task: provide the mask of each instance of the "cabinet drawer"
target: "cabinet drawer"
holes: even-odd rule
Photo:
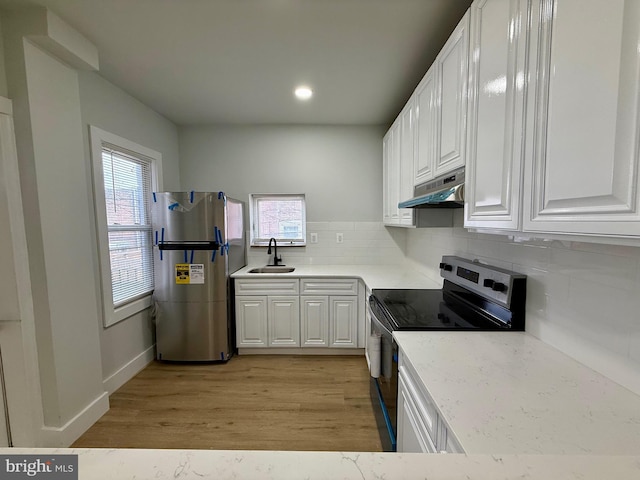
[[[235,279],[235,295],[295,295],[299,294],[299,280],[296,278],[291,278],[275,279],[272,278],[268,279]]]
[[[320,295],[358,295],[358,279],[319,278],[301,278],[301,294]]]

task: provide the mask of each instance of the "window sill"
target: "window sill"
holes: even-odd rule
[[[105,312],[104,324],[105,328],[112,326],[152,306],[152,295],[150,294],[126,304],[113,309],[109,312]]]
[[[277,248],[284,247],[302,247],[306,246],[306,241],[277,240]],[[250,244],[251,247],[268,247],[270,241],[252,241]]]

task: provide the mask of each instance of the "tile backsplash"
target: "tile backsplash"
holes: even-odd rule
[[[381,222],[308,222],[306,226],[307,230],[307,245],[303,247],[294,247],[278,246],[278,253],[282,258],[284,264],[301,265],[317,264],[321,265],[336,264],[397,264],[404,261],[404,249],[406,242],[405,232],[394,229],[385,229]],[[247,261],[249,266],[261,266],[271,262],[271,258],[267,254],[267,247],[249,247]],[[311,233],[317,234],[318,239],[317,243],[311,243]],[[337,243],[337,234],[342,234],[342,243]]]
[[[518,241],[506,236],[472,233],[462,228],[462,210],[456,213],[456,228],[415,229],[406,231],[406,259],[415,267],[431,278],[439,280],[438,262],[442,254],[453,254],[499,266],[528,275],[526,330],[588,366],[640,394],[640,248],[568,241]]]

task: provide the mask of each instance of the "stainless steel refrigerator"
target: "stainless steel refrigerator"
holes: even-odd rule
[[[158,360],[183,361],[227,361],[233,352],[235,338],[230,274],[246,265],[245,240],[243,219],[244,203],[227,197],[221,192],[166,192],[153,194],[152,213],[154,241],[154,266],[155,288],[154,292],[157,356]]]

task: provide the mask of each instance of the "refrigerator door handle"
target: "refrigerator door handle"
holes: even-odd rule
[[[216,241],[165,241],[158,244],[158,248],[161,250],[217,250],[220,248],[221,244]]]

